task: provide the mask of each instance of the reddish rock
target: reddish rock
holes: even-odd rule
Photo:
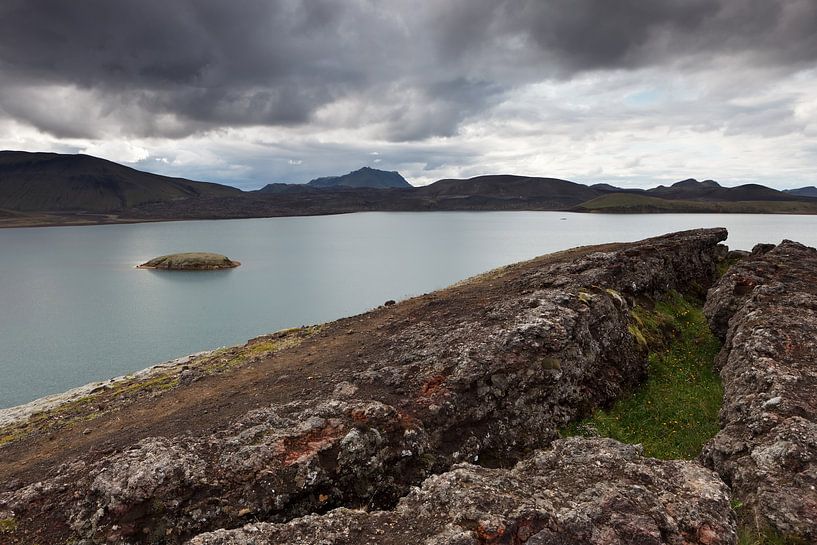
[[[391,545],[520,545],[524,543],[539,545],[733,545],[736,540],[735,525],[727,487],[714,473],[692,462],[656,460],[642,457],[640,448],[607,439],[572,438],[555,442],[551,450],[540,451],[511,469],[490,469],[464,463],[456,465],[451,471],[430,478],[400,501],[394,510],[368,512],[341,508],[324,515],[311,515],[283,524],[251,523],[239,529],[216,531],[193,538],[188,545],[362,545],[387,543]]]
[[[817,250],[788,240],[772,249],[759,245],[751,255],[732,267],[716,286],[710,290],[705,309],[713,328],[725,342],[718,359],[725,390],[724,404],[720,416],[722,431],[705,447],[702,457],[705,463],[719,472],[732,487],[736,498],[744,504],[740,511],[749,523],[812,543],[817,541]]]

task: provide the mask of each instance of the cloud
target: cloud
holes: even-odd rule
[[[717,149],[725,150],[704,167],[743,176],[745,159],[735,158],[734,143],[753,149],[773,140],[797,148],[793,153],[778,152],[778,164],[811,159],[817,108],[810,92],[817,55],[817,4],[811,0],[536,0],[356,0],[345,2],[326,0],[174,0],[83,0],[5,0],[0,6],[0,131],[0,143],[53,149],[98,150],[112,158],[188,176],[252,185],[268,181],[299,181],[373,163],[370,149],[381,151],[379,166],[406,170],[422,183],[439,177],[509,169],[549,175],[632,176],[636,181],[659,175],[662,153],[668,170],[694,167]],[[709,152],[701,155],[695,140],[710,142]],[[798,163],[785,169],[806,178]],[[679,153],[700,153],[682,162]]]
[[[365,103],[365,109],[379,113],[382,136],[392,140],[411,140],[436,135],[451,136],[462,122],[497,101],[506,90],[546,78],[564,78],[581,71],[648,66],[697,55],[746,54],[756,61],[794,64],[814,61],[817,56],[817,7],[809,0],[624,0],[612,3],[606,0],[459,0],[452,2],[363,1],[351,2],[241,0],[227,3],[215,0],[145,0],[64,2],[60,0],[7,0],[0,9],[0,67],[5,87],[1,106],[6,113],[56,135],[123,134],[176,137],[223,126],[308,125],[318,111],[335,104]],[[40,108],[22,105],[36,89],[60,89],[58,116],[45,116]],[[376,122],[365,111],[358,122],[368,124]],[[158,122],[137,121],[150,116],[160,117]]]

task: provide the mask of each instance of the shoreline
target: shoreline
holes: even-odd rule
[[[0,229],[42,228],[47,227],[76,227],[89,226],[196,221],[212,221],[326,216],[342,215],[371,212],[392,213],[465,212],[549,212],[579,214],[638,215],[684,214],[689,215],[721,214],[730,215],[769,215],[792,216],[816,216],[817,211],[811,213],[799,211],[791,212],[782,211],[750,212],[717,209],[685,211],[665,210],[646,211],[642,210],[596,210],[519,208],[521,209],[446,209],[402,210],[374,210],[368,209],[286,214],[252,215],[229,217],[185,217],[163,218],[137,218],[119,217],[112,214],[104,219],[96,220],[82,216],[41,215],[6,218],[0,218]]]
[[[26,423],[31,416],[37,413],[56,409],[63,405],[76,401],[88,395],[111,389],[115,386],[129,381],[149,379],[167,372],[181,371],[184,367],[198,358],[208,356],[230,347],[224,346],[215,349],[197,352],[154,364],[134,372],[99,381],[90,382],[62,392],[46,395],[25,403],[5,408],[0,408],[0,428],[12,425]],[[238,347],[243,345],[234,345]]]

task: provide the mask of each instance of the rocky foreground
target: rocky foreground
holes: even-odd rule
[[[646,351],[632,332],[630,310],[673,290],[701,295],[716,281],[716,265],[724,256],[725,229],[682,232],[636,243],[584,248],[547,256],[478,277],[455,287],[299,333],[284,333],[215,360],[213,355],[158,381],[163,387],[133,398],[135,388],[98,392],[73,408],[1,430],[9,439],[0,448],[0,533],[8,543],[151,543],[232,544],[301,543],[484,544],[488,543],[693,544],[736,543],[735,518],[729,489],[716,473],[692,461],[659,461],[643,457],[638,448],[606,439],[557,439],[559,427],[599,406],[607,405],[639,384],[646,370]],[[728,478],[728,472],[716,462],[710,465]],[[791,320],[810,318],[801,312]]]
[[[707,465],[717,470],[732,488],[735,498],[745,505],[741,508],[748,523],[760,528],[769,527],[784,535],[800,537],[808,543],[817,543],[817,250],[785,240],[778,246],[761,246],[751,255],[732,267],[709,293],[705,309],[714,332],[725,341],[718,360],[726,395],[720,417],[723,429],[706,447],[702,457]]]
[[[518,544],[561,545],[695,543],[714,545],[735,543],[734,521],[730,515],[728,488],[709,471],[694,463],[678,461],[659,461],[641,456],[639,448],[609,439],[570,438],[556,441],[550,450],[539,451],[510,469],[490,469],[470,464],[458,464],[450,471],[430,478],[400,501],[395,510],[370,512],[338,508],[326,515],[310,515],[285,524],[251,523],[238,530],[221,530],[192,538],[189,545],[317,545],[322,544],[359,545],[384,543],[442,545]]]

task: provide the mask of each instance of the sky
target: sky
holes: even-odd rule
[[[687,178],[716,179],[726,186],[754,182],[782,189],[817,184],[817,1],[809,0],[175,0],[1,0],[0,5],[0,149],[90,154],[156,173],[230,184],[250,190],[274,182],[298,183],[367,166],[400,172],[415,186],[444,178],[503,173],[562,178],[585,183],[605,182],[625,187],[647,187]]]

